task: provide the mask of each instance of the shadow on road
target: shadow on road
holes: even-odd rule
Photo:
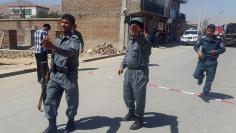
[[[144,118],[144,127],[147,128],[155,128],[165,126],[170,126],[171,133],[179,133],[178,128],[178,123],[177,119],[178,117],[170,115],[168,115],[160,113],[152,112],[147,112],[149,113],[145,113]]]
[[[224,100],[225,99],[233,99],[234,97],[230,95],[219,93],[211,92],[209,93],[209,97],[210,99],[208,100],[220,99]]]
[[[5,65],[10,65],[12,64],[4,63],[0,63],[0,66]]]
[[[87,130],[96,129],[104,127],[109,127],[109,130],[108,128],[107,133],[116,133],[120,127],[121,124],[120,123],[122,120],[122,118],[118,117],[112,118],[104,116],[94,116],[90,117],[82,118],[80,120],[76,121],[77,129],[80,130]]]
[[[170,48],[180,46],[181,43],[177,41],[170,41],[172,42],[168,42],[164,44],[162,44],[158,47],[161,49]]]
[[[157,64],[151,64],[147,65],[152,67],[155,66],[160,66]]]
[[[82,68],[78,70],[81,71],[88,71],[93,70],[97,70],[99,68]]]

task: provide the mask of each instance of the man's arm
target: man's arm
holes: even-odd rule
[[[71,42],[72,43],[74,44],[70,45],[69,49],[68,47],[67,49],[56,46],[50,41],[48,39],[44,39],[43,42],[43,43],[45,47],[54,51],[57,52],[57,53],[62,55],[68,57],[72,56],[78,53],[80,42],[79,40],[75,38],[76,39],[72,39]]]
[[[194,46],[195,53],[196,51],[198,55],[199,60],[200,59],[203,59],[204,57],[203,52],[202,54],[202,50],[200,50],[200,48],[202,45],[202,38],[200,39],[199,40]]]
[[[222,40],[219,40],[217,43],[217,49],[216,50],[214,49],[210,51],[209,51],[211,55],[218,55],[224,53],[226,49],[224,44]]]
[[[124,58],[123,58],[122,62],[118,71],[118,75],[122,74],[124,69],[127,67],[126,60],[127,55],[125,54]],[[127,51],[126,52],[127,54]]]
[[[41,34],[42,40],[48,38],[48,33],[45,31],[41,32]]]
[[[83,49],[84,49],[84,41],[81,33],[79,31],[79,35],[78,36],[81,43],[79,44],[81,44],[80,48]]]
[[[138,43],[143,49],[145,52],[146,53],[149,55],[151,54],[151,40],[149,35],[147,34],[143,34],[143,33],[139,35],[136,39]]]
[[[195,53],[196,51],[198,53],[200,50],[201,45],[202,47],[202,39],[200,38],[194,46]]]
[[[226,49],[224,44],[223,41],[224,40],[220,40],[218,49],[216,50],[216,54],[220,54],[224,53]]]

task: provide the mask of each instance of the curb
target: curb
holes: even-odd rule
[[[12,72],[1,74],[0,73],[0,78],[8,77],[17,75],[22,74],[28,73],[36,71],[36,68],[29,68],[31,69],[26,69]]]
[[[81,60],[84,62],[88,62],[97,60],[109,58],[113,57],[120,56],[124,55],[124,53],[122,54],[118,54],[112,55],[102,56],[93,58],[85,59]]]
[[[16,71],[6,73],[0,74],[0,78],[3,78],[13,76],[27,73],[34,72],[38,69],[36,68],[31,68],[27,69]],[[124,52],[123,54],[119,54],[111,55],[103,56],[91,58],[80,60],[83,62],[90,62],[92,61],[104,59],[113,57],[120,56],[124,55]]]

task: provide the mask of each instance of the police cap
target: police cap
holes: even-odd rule
[[[134,24],[138,24],[141,28],[144,28],[144,19],[141,17],[135,17],[131,19],[128,24],[130,25]]]

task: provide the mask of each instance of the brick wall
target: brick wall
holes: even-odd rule
[[[120,17],[121,4],[121,0],[67,0],[63,0],[62,3],[62,7],[63,13],[70,13],[75,16],[78,29],[82,34],[85,42],[85,49],[88,49],[94,46],[99,44],[103,44],[104,42],[108,43],[112,43],[115,47],[118,44],[119,40]]]
[[[51,25],[51,29],[49,32],[49,38],[54,41],[56,36],[56,32],[60,30],[60,19],[56,18],[54,19],[0,19],[0,30],[3,31],[4,31],[4,36],[2,44],[3,48],[10,48],[10,45],[17,45],[17,44],[24,45],[30,45],[28,44],[23,44],[26,38],[25,37],[25,31],[27,30],[31,30],[35,24],[37,27],[41,27],[43,24],[48,23]],[[17,41],[16,44],[10,44],[12,43],[9,41],[15,41],[12,39],[9,40],[9,29],[10,31],[15,30],[17,33],[17,38],[16,36]],[[30,40],[29,43],[31,43]]]
[[[115,14],[86,14],[88,15],[76,16],[76,23],[78,26],[78,30],[81,31],[82,34],[85,42],[85,49],[88,49],[99,44],[103,44],[104,42],[111,43],[115,45],[118,43],[119,39],[119,31],[120,19],[119,15]]]
[[[121,0],[62,0],[62,8],[63,12],[66,12],[74,14],[74,15],[79,14],[96,13],[116,12],[120,12],[121,2]]]
[[[129,0],[129,13],[133,14],[134,13],[141,12],[141,0]]]

